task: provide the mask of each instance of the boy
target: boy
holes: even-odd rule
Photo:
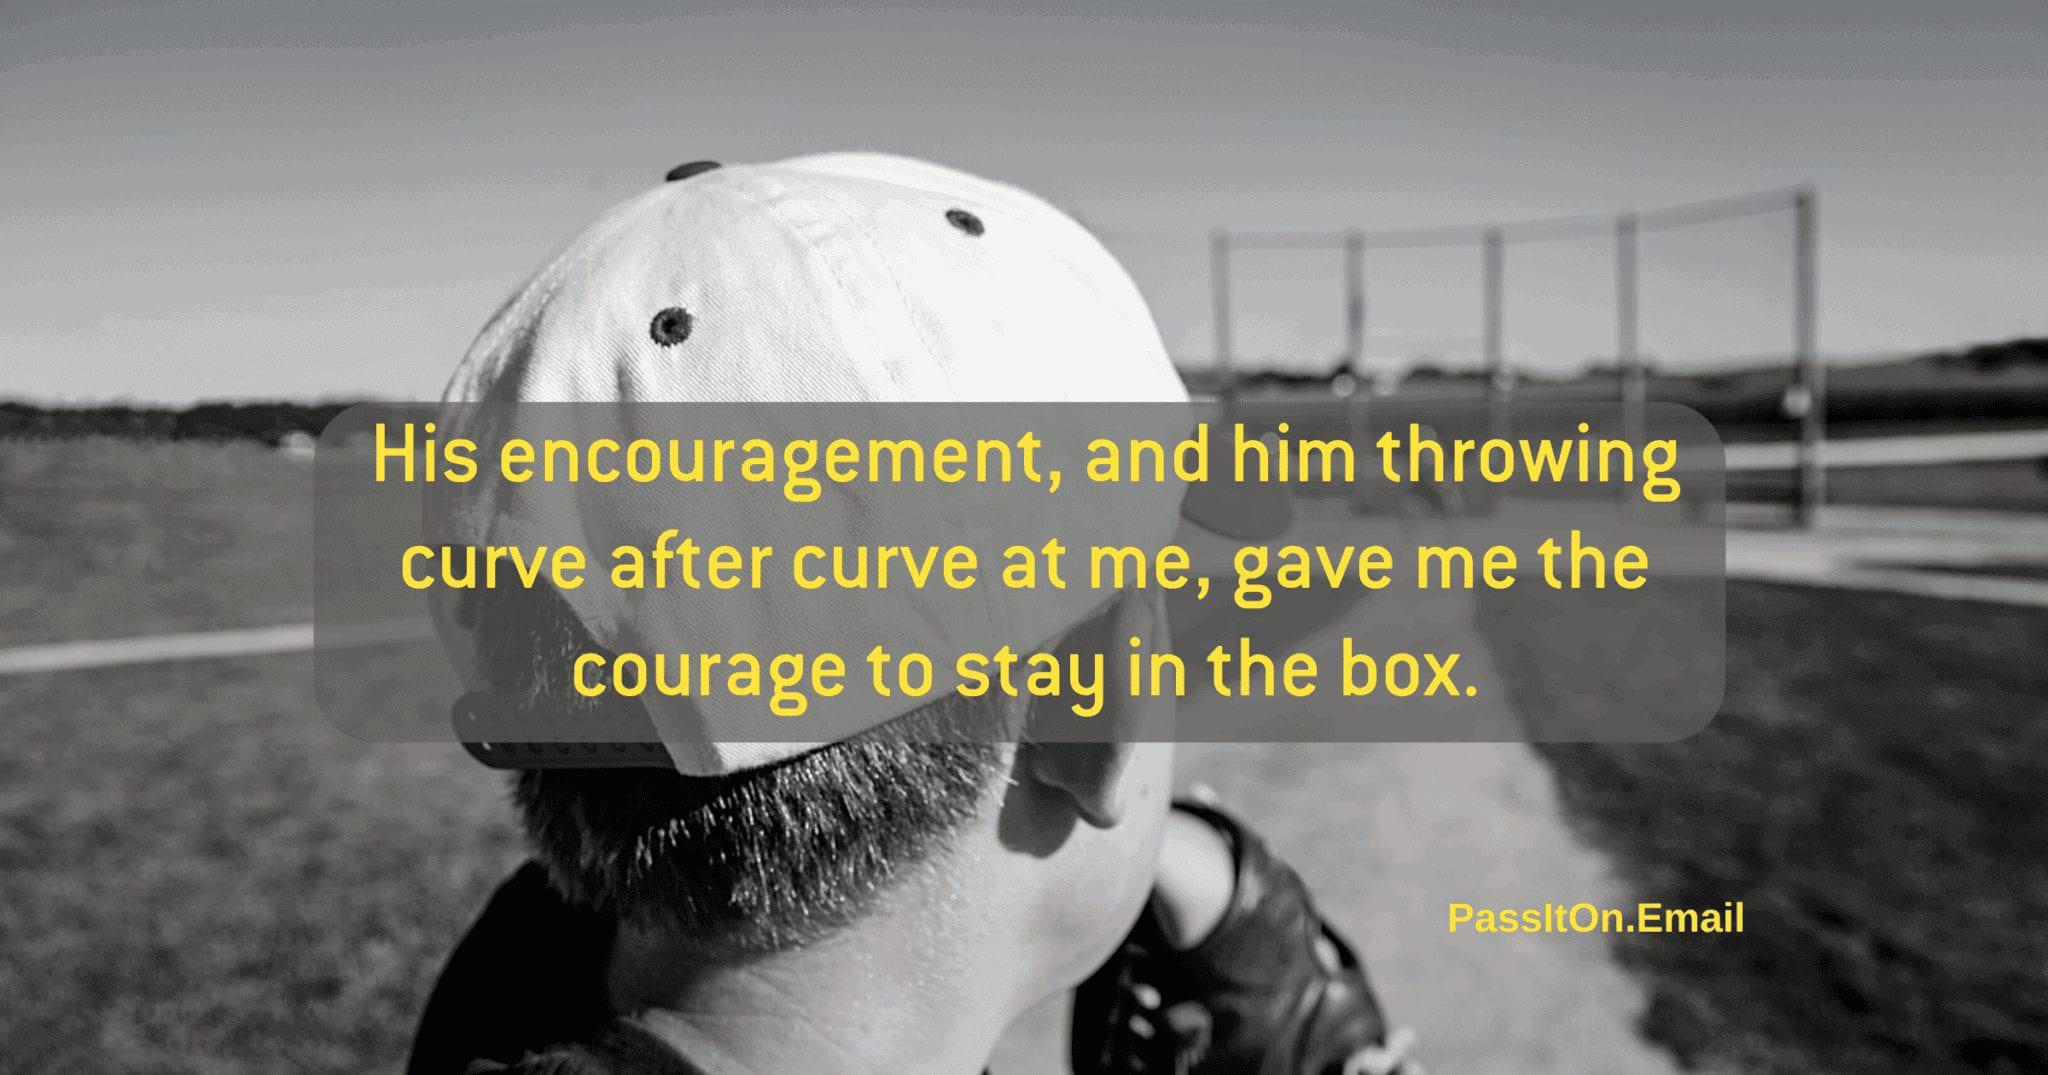
[[[1135,734],[1173,702],[1110,691],[1099,741],[1057,743],[1030,730],[1056,713],[1031,699],[950,695],[863,712],[862,726],[823,744],[733,742],[691,705],[646,702],[650,740],[635,765],[577,769],[549,750],[478,749],[485,760],[519,770],[514,794],[537,858],[502,887],[445,968],[415,1041],[412,1071],[979,1071],[1017,1016],[1077,983],[1071,1057],[1077,1071],[1392,1071],[1401,1066],[1357,959],[1315,913],[1298,878],[1239,823],[1209,804],[1169,805],[1172,745]],[[655,402],[1175,402],[1187,399],[1134,285],[1080,226],[1028,193],[928,164],[874,154],[834,154],[752,166],[682,165],[665,185],[615,208],[549,264],[490,322],[449,386],[446,403],[552,401],[624,405]],[[473,683],[500,697],[558,687],[573,656],[689,629],[682,609],[655,599],[599,614],[551,591],[523,591],[439,610],[444,642]],[[1036,603],[1023,644],[1053,654],[1099,650],[1104,638],[1167,638],[1157,596],[1127,592]],[[728,633],[780,642],[868,612],[801,623],[764,601]],[[1163,541],[1181,512],[1211,522],[1230,512],[1133,500],[1118,522]],[[958,609],[928,601],[906,618],[946,638]],[[487,489],[490,518],[519,516],[528,490]],[[578,502],[578,525],[625,525],[594,502]]]

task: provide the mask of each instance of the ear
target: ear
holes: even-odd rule
[[[1120,792],[1123,774],[1135,752],[1133,744],[1127,741],[1032,743],[1023,746],[1018,768],[1020,777],[1041,791],[1052,792],[1072,804],[1075,814],[1096,828],[1111,828],[1123,819],[1125,808]]]
[[[1051,651],[1063,663],[1077,656],[1104,655],[1102,712],[1089,718],[1076,717],[1070,697],[1034,699],[1027,717],[1027,741],[1021,745],[1015,771],[1018,779],[1070,802],[1077,815],[1099,829],[1119,824],[1126,810],[1120,792],[1139,737],[1141,720],[1148,710],[1157,712],[1158,700],[1131,696],[1124,654],[1128,637],[1145,638],[1150,646],[1165,646],[1163,614],[1155,594],[1127,593],[1118,595],[1099,613],[1067,633]]]

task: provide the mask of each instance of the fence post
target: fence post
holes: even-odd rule
[[[1486,379],[1489,437],[1507,436],[1507,409],[1509,387],[1506,381],[1502,340],[1503,300],[1503,233],[1497,225],[1485,230],[1482,243],[1483,350]]]
[[[1646,431],[1646,412],[1647,393],[1646,374],[1639,352],[1638,329],[1638,247],[1639,219],[1633,212],[1618,215],[1616,222],[1617,285],[1616,304],[1616,353],[1625,437],[1633,443],[1641,441]]]
[[[1220,226],[1211,232],[1212,315],[1219,394],[1227,407],[1235,400],[1237,386],[1232,347],[1230,296],[1230,246],[1228,232]]]
[[[1351,376],[1352,390],[1345,402],[1349,439],[1354,445],[1359,458],[1369,458],[1369,413],[1371,389],[1367,367],[1366,346],[1367,298],[1365,276],[1365,236],[1355,229],[1345,231],[1343,249],[1345,296],[1346,372]],[[1363,510],[1365,483],[1360,481],[1353,484],[1352,501],[1355,509]]]
[[[1797,519],[1800,526],[1813,526],[1825,498],[1825,472],[1823,458],[1826,407],[1825,370],[1817,348],[1817,192],[1812,186],[1802,186],[1794,193],[1795,237],[1794,345],[1799,381],[1805,407],[1800,427]]]
[[[1365,364],[1366,290],[1364,272],[1365,236],[1355,229],[1344,232],[1343,252],[1344,260],[1346,356],[1346,369],[1356,377],[1362,376]]]

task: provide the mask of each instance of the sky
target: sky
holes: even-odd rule
[[[760,160],[831,149],[882,149],[927,157],[1034,189],[1102,232],[1146,292],[1171,352],[1193,366],[1212,354],[1205,241],[1210,229],[1373,230],[1621,211],[1809,182],[1820,192],[1820,345],[1843,359],[2048,330],[2048,0],[1722,0],[1523,0],[1519,2],[733,5],[316,2],[89,3],[11,0],[0,27],[0,399],[180,403],[215,398],[432,399],[487,315],[553,250],[604,209],[689,159]],[[1779,212],[1643,238],[1643,346],[1667,366],[1782,353],[1790,341],[1791,214]],[[1518,365],[1561,370],[1612,352],[1613,242],[1603,236],[1507,250],[1506,350]],[[1478,331],[1478,255],[1470,246],[1368,253],[1372,363],[1470,360]],[[1339,284],[1334,254],[1241,256],[1236,325],[1240,354],[1293,366],[1324,364],[1340,344]]]

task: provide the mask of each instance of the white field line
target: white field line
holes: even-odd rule
[[[307,623],[262,628],[193,632],[132,638],[79,641],[25,646],[0,650],[0,675],[46,673],[134,664],[304,651],[313,645],[313,624]]]
[[[315,643],[315,624],[301,623],[267,627],[178,633],[118,639],[87,640],[0,648],[0,676],[62,672],[127,665],[265,655],[311,650]],[[353,628],[324,639],[325,645],[363,645],[431,638],[431,631],[424,622],[401,621]]]
[[[2048,429],[1968,433],[1913,435],[1822,441],[1819,456],[1825,467],[1903,466],[2034,459],[2048,457]],[[1724,448],[1728,471],[1786,470],[1796,466],[1796,445],[1789,442],[1729,445]]]
[[[1784,569],[1762,564],[1740,566],[1730,563],[1731,577],[1831,588],[1899,594],[1955,601],[1968,601],[2048,609],[2048,581],[1954,574],[1940,571],[1847,566],[1821,570]]]

